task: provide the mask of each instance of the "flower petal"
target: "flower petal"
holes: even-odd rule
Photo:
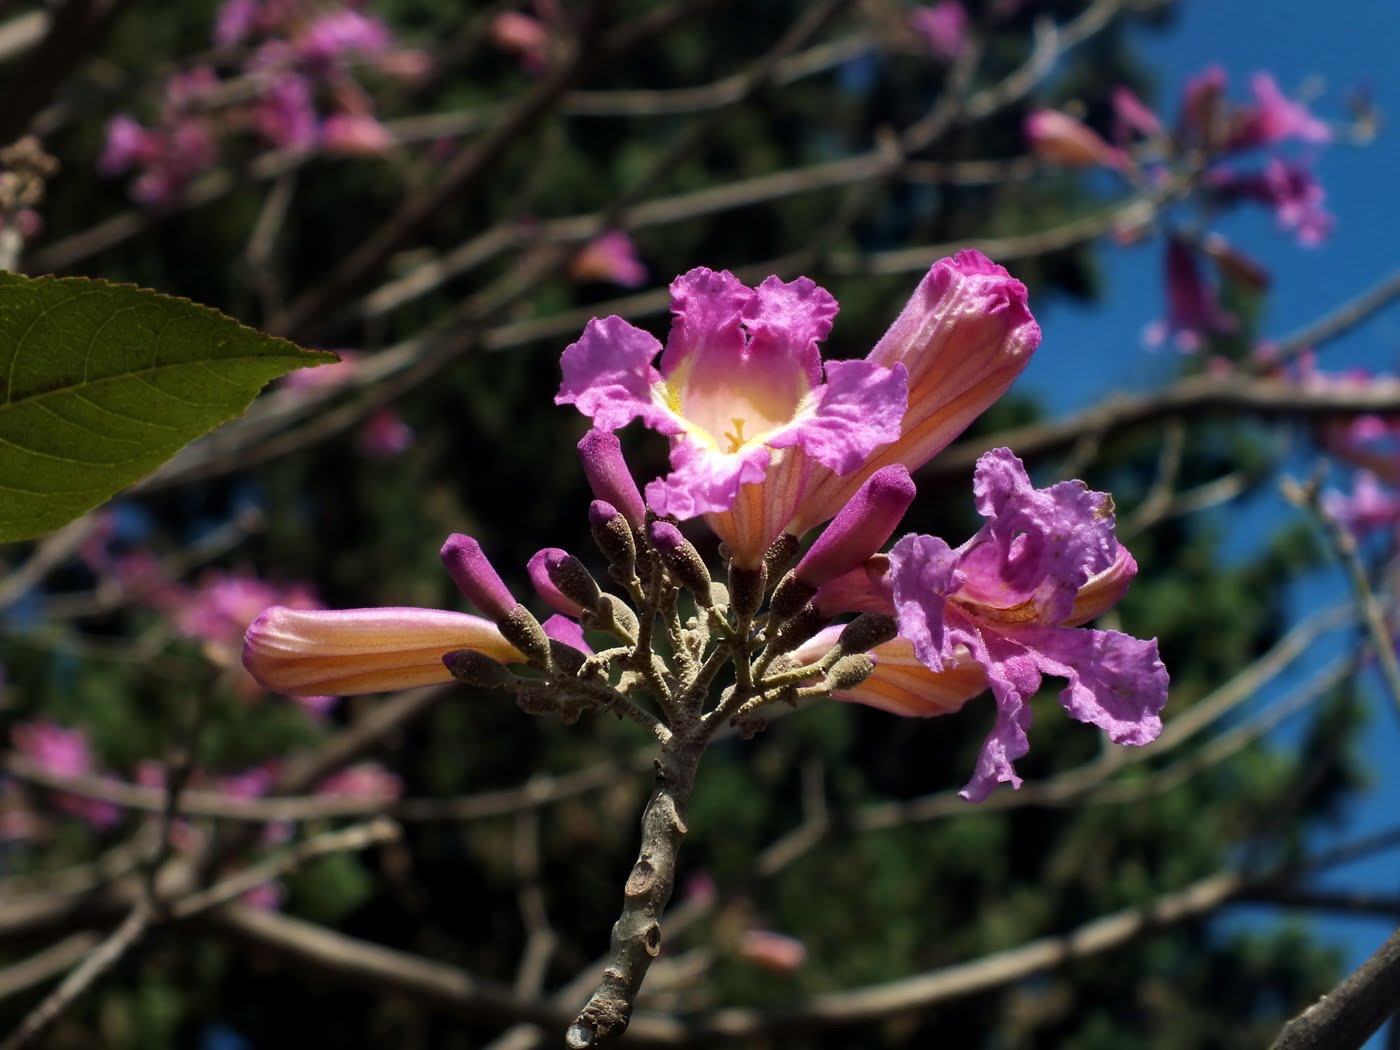
[[[931,717],[956,712],[968,701],[988,689],[988,678],[982,667],[972,660],[966,649],[962,648],[947,662],[944,671],[935,672],[926,667],[914,654],[912,643],[903,638],[897,638],[872,650],[875,666],[871,675],[853,689],[832,693],[834,699],[859,703],[907,717]]]
[[[762,482],[773,453],[765,446],[757,445],[737,453],[726,454],[684,436],[673,443],[671,454],[673,472],[664,478],[651,481],[646,486],[647,505],[659,515],[669,515],[684,520],[703,514],[728,511],[733,507],[741,486]]]
[[[988,520],[980,531],[960,549],[959,569],[967,576],[959,597],[985,619],[1008,623],[1028,621],[1057,624],[1071,617],[1076,596],[1088,579],[1112,566],[1119,547],[1113,533],[1114,517],[1111,496],[1091,491],[1080,481],[1061,482],[1044,489],[1034,489],[1020,460],[1007,449],[997,449],[980,457],[974,479],[974,493],[978,510]]]
[[[1024,647],[1042,672],[1069,680],[1059,699],[1070,716],[1103,729],[1116,744],[1143,745],[1158,737],[1162,726],[1159,713],[1167,700],[1169,676],[1159,656],[1157,640],[1141,640],[1116,631],[1051,627],[1020,628],[1008,639]]]
[[[939,537],[911,534],[901,538],[891,550],[889,580],[892,588],[900,636],[910,641],[919,659],[933,671],[943,671],[945,658],[951,654],[945,629],[947,598],[958,590],[963,581],[957,567],[958,555]]]
[[[820,399],[811,415],[797,425],[775,433],[765,440],[771,447],[780,448],[798,445],[817,462],[840,475],[847,475],[861,468],[876,450],[898,438],[907,403],[907,372],[901,363],[888,368],[865,361],[834,361],[826,365],[826,384],[818,389]]]
[[[653,336],[616,316],[590,320],[579,340],[566,348],[561,358],[563,379],[555,404],[573,404],[601,430],[614,431],[636,418],[662,433],[675,434],[682,429],[671,413],[655,401],[652,390],[661,382],[661,374],[650,364],[662,347]]]

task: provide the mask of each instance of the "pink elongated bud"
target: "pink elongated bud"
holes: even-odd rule
[[[1077,592],[1071,614],[1060,626],[1076,627],[1096,618],[1117,604],[1124,596],[1137,572],[1137,564],[1127,548],[1119,544],[1114,562],[1106,569],[1090,578]]]
[[[611,504],[603,500],[595,500],[590,504],[589,517],[591,532],[595,543],[603,553],[616,573],[627,574],[634,573],[637,553],[633,529],[624,516]]]
[[[698,604],[707,607],[711,604],[711,576],[698,551],[673,524],[663,521],[653,521],[648,528],[648,538],[667,567],[686,588],[692,591]]]
[[[597,499],[612,505],[636,530],[645,527],[646,505],[622,454],[620,440],[611,432],[593,428],[581,439],[577,447],[586,478]]]
[[[1043,160],[1074,167],[1102,167],[1121,170],[1127,160],[1122,151],[1110,145],[1088,126],[1065,113],[1050,109],[1035,110],[1027,116],[1024,128],[1030,151]]]
[[[799,561],[792,573],[796,579],[813,589],[863,564],[881,548],[890,537],[914,499],[916,489],[907,467],[900,463],[880,468],[867,479]]]
[[[375,608],[332,611],[293,609],[275,605],[257,617],[246,632],[242,662],[256,680],[268,690],[299,696],[359,694],[390,691],[448,682],[453,678],[442,660],[447,653],[464,649],[475,650],[500,663],[521,663],[524,654],[508,643],[494,624],[480,617],[457,612],[411,608]]]
[[[452,534],[442,547],[440,554],[442,561],[453,581],[470,602],[493,621],[499,622],[508,618],[518,603],[492,566],[476,540],[463,534]]]
[[[539,595],[550,607],[567,617],[576,619],[597,605],[600,594],[599,586],[579,560],[560,548],[546,548],[534,555],[527,564],[527,571],[532,584]]]
[[[1163,125],[1154,112],[1129,89],[1121,85],[1114,88],[1111,94],[1111,100],[1116,118],[1125,129],[1129,129],[1149,138],[1154,138],[1164,133]]]

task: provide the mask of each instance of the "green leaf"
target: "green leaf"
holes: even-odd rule
[[[242,413],[267,381],[297,368],[336,361],[333,354],[309,350],[252,330],[212,309],[143,289],[82,278],[31,278],[0,272],[0,377],[4,379],[0,404],[0,543],[31,538],[67,523],[155,469],[189,442]]]

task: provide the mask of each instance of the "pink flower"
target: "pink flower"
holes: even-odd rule
[[[1173,337],[1179,349],[1189,352],[1197,351],[1206,337],[1235,330],[1236,320],[1219,306],[1214,288],[1201,276],[1192,246],[1180,238],[1170,235],[1166,241],[1165,278],[1168,310],[1166,321],[1150,326],[1145,338],[1149,345],[1158,346],[1169,337]]]
[[[892,325],[868,355],[867,362],[886,367],[908,369],[908,399],[895,440],[872,454],[858,470],[843,476],[819,463],[812,468],[787,531],[798,537],[835,515],[848,503],[862,483],[879,468],[898,463],[914,472],[934,457],[1007,390],[1040,344],[1041,332],[1030,311],[1025,286],[979,252],[968,250],[934,263]]]
[[[942,0],[936,4],[914,8],[908,15],[909,25],[923,40],[931,53],[942,60],[950,62],[960,57],[968,47],[968,15],[959,0]]]
[[[1330,234],[1335,224],[1334,218],[1324,207],[1325,191],[1305,165],[1271,156],[1262,172],[1239,173],[1227,168],[1217,168],[1207,174],[1207,183],[1216,199],[1226,204],[1241,200],[1252,200],[1273,208],[1278,226],[1285,231],[1294,231],[1302,244],[1309,247],[1317,246]]]
[[[31,760],[47,772],[62,777],[85,777],[94,774],[95,763],[86,734],[80,729],[62,727],[47,720],[16,724],[11,730],[12,744],[18,752]],[[83,820],[96,830],[108,830],[120,821],[120,810],[110,803],[75,796],[59,794],[54,799],[60,809]]]
[[[363,762],[343,769],[322,781],[316,789],[318,795],[342,797],[370,801],[392,802],[401,796],[403,788],[401,778],[377,763]]]
[[[413,446],[415,435],[413,430],[393,409],[382,409],[370,417],[359,430],[356,439],[356,446],[361,455],[371,459],[386,459],[399,456]]]
[[[491,24],[491,39],[499,48],[517,55],[524,71],[534,74],[542,71],[548,66],[551,44],[551,33],[544,20],[516,11],[506,11],[496,15]]]
[[[319,122],[312,100],[312,89],[309,81],[298,74],[283,72],[275,75],[253,107],[251,117],[254,130],[271,145],[278,148],[304,150],[311,149],[317,144],[319,133]]]
[[[805,963],[807,955],[805,945],[798,939],[769,930],[749,929],[742,934],[737,945],[737,954],[743,959],[773,973],[788,974],[797,970]]]
[[[409,608],[376,608],[335,611],[304,611],[277,606],[264,611],[247,630],[243,654],[244,665],[265,689],[295,695],[333,694],[344,695],[389,691],[450,682],[453,678],[441,660],[447,653],[470,648],[504,663],[520,662],[525,658],[506,641],[493,623],[480,617],[449,611]]]
[[[1118,632],[1074,627],[1117,603],[1136,571],[1135,563],[1113,536],[1113,504],[1107,494],[1091,492],[1081,482],[1062,482],[1045,489],[1033,489],[1019,459],[1003,448],[982,456],[973,481],[977,507],[987,523],[956,551],[934,536],[912,535],[902,538],[890,553],[890,575],[900,636],[908,640],[918,661],[935,673],[968,668],[970,662],[982,668],[996,700],[999,716],[963,795],[973,801],[983,799],[998,782],[1021,783],[1011,763],[1026,752],[1031,713],[1028,700],[1039,689],[1043,673],[1069,680],[1060,700],[1072,717],[1101,727],[1115,743],[1142,745],[1158,736],[1169,681],[1154,640],[1142,641]]]
[[[371,57],[384,53],[392,46],[393,38],[389,28],[379,20],[352,9],[344,8],[318,16],[292,44],[301,59],[313,65],[328,65],[347,57]]]
[[[395,140],[386,127],[375,118],[369,114],[337,113],[327,117],[321,129],[321,145],[328,152],[352,156],[374,156],[386,152],[395,145]]]
[[[604,281],[630,288],[640,287],[647,280],[647,270],[637,257],[635,246],[628,235],[621,231],[610,231],[593,240],[578,253],[569,264],[569,274],[573,279],[581,281]]]
[[[1162,134],[1164,130],[1160,120],[1152,110],[1146,105],[1129,89],[1121,85],[1114,88],[1111,97],[1114,113],[1120,127],[1119,140],[1127,140],[1129,132],[1135,132],[1147,138],[1154,138]]]
[[[1328,513],[1360,537],[1384,529],[1393,530],[1400,522],[1400,496],[1392,489],[1382,486],[1377,476],[1367,471],[1359,471],[1355,479],[1351,493],[1346,493],[1336,490],[1329,490],[1323,494],[1324,506]]]
[[[216,47],[227,48],[239,44],[251,34],[257,21],[261,5],[260,0],[225,0],[218,10],[213,37]]]
[[[1303,104],[1293,101],[1282,93],[1271,75],[1261,72],[1252,77],[1251,88],[1255,98],[1255,107],[1246,111],[1242,119],[1232,132],[1226,145],[1227,149],[1244,149],[1291,140],[1296,140],[1320,145],[1331,142],[1333,132],[1326,122],[1314,116]]]
[[[1110,145],[1088,126],[1065,113],[1050,108],[1032,111],[1026,118],[1024,128],[1030,151],[1041,159],[1074,167],[1104,167],[1117,170],[1127,164],[1124,152]]]
[[[671,474],[646,486],[647,501],[654,511],[684,519],[732,510],[743,486],[762,482],[775,460],[800,454],[841,475],[858,470],[876,449],[896,438],[905,407],[906,368],[900,363],[889,368],[871,361],[822,363],[817,345],[830,329],[838,305],[827,292],[804,277],[790,283],[773,276],[752,290],[728,273],[699,268],[677,278],[671,285],[675,318],[664,352],[656,338],[616,317],[590,321],[581,339],[566,349],[561,360],[564,379],[555,403],[575,405],[599,429],[612,432],[638,417],[649,427],[672,438]],[[787,492],[777,515],[780,530],[801,489]],[[740,543],[736,552],[755,558],[754,543]],[[660,370],[651,363],[660,352]]]
[[[156,161],[163,151],[159,133],[145,127],[130,117],[119,113],[109,120],[106,129],[106,138],[104,148],[97,162],[98,172],[106,176],[119,175],[135,167],[143,167]]]
[[[271,584],[248,575],[217,570],[212,570],[203,575],[197,588],[164,597],[163,601],[177,629],[185,636],[222,646],[233,646],[260,611],[271,605],[282,604],[301,609],[313,609],[321,607],[309,587],[299,584],[284,587]]]

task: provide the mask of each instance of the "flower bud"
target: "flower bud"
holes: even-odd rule
[[[630,643],[636,639],[639,631],[639,624],[635,613],[619,599],[613,595],[604,593],[595,609],[585,613],[582,621],[584,627],[605,631]]]
[[[454,582],[471,603],[489,618],[498,623],[508,617],[519,604],[493,568],[476,540],[463,534],[453,534],[447,539],[440,552],[442,560]]]
[[[817,594],[817,588],[799,579],[795,572],[790,572],[782,579],[774,590],[769,606],[770,622],[781,623],[791,618]]]
[[[507,615],[496,621],[502,636],[513,646],[525,655],[531,666],[547,669],[551,666],[551,641],[535,617],[522,604],[517,604]]]
[[[893,533],[914,498],[916,490],[907,468],[901,464],[892,464],[876,471],[866,480],[797,564],[791,575],[814,592],[823,584],[861,565],[878,551]]]
[[[897,637],[898,627],[895,617],[887,614],[866,612],[858,616],[845,627],[838,640],[838,647],[847,654],[865,653]]]
[[[595,542],[614,569],[625,575],[634,573],[637,553],[633,531],[625,516],[611,504],[603,500],[596,500],[590,505],[589,518],[592,534]]]
[[[506,666],[485,654],[471,649],[462,649],[446,653],[441,660],[454,680],[482,688],[506,688],[517,680]]]
[[[747,568],[731,562],[728,580],[731,607],[739,621],[746,622],[752,619],[762,605],[766,589],[767,573],[763,564],[756,568]]]
[[[469,648],[502,662],[518,662],[524,658],[487,619],[465,613],[407,608],[362,609],[331,611],[298,610],[277,606],[265,610],[246,631],[243,664],[265,689],[295,695],[347,695],[395,690],[451,681],[443,660],[444,654]]]
[[[785,653],[797,648],[817,634],[826,623],[826,618],[812,604],[808,603],[802,607],[776,630],[768,644],[769,650],[779,654]]]
[[[658,520],[651,523],[648,530],[648,536],[653,546],[670,572],[688,589],[692,591],[698,604],[708,607],[711,601],[711,576],[698,551],[672,523]]]
[[[595,428],[589,430],[577,445],[586,478],[596,498],[613,506],[634,529],[642,529],[646,519],[645,503],[622,455],[620,440],[613,433]]]
[[[1110,145],[1088,126],[1065,113],[1049,109],[1040,109],[1027,116],[1024,128],[1031,152],[1042,159],[1074,167],[1092,167],[1097,166],[1118,169],[1126,164],[1126,156],[1122,151]]]
[[[838,659],[828,672],[823,681],[823,688],[830,692],[850,690],[861,684],[875,671],[875,660],[866,652],[848,654]]]
[[[595,606],[601,593],[597,583],[578,559],[559,548],[546,548],[536,553],[529,561],[526,570],[538,594],[553,608],[566,616],[576,618]]]

